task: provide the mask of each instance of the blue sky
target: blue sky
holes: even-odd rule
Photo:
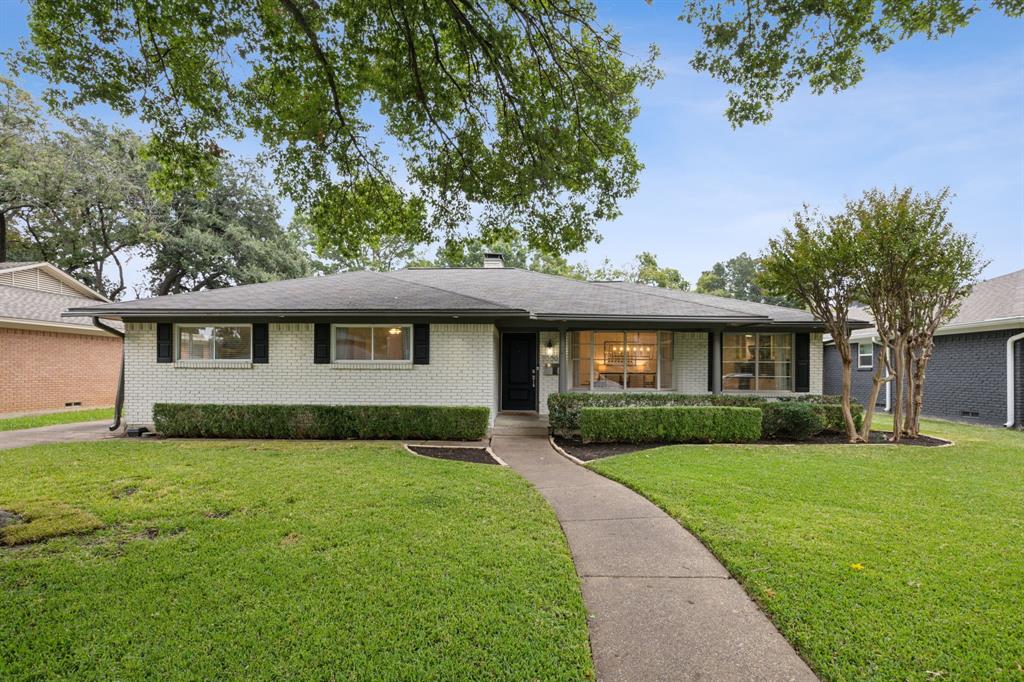
[[[881,55],[870,55],[865,81],[845,93],[815,96],[803,91],[776,110],[775,119],[766,125],[732,129],[723,116],[727,87],[691,69],[688,62],[700,39],[697,29],[676,20],[682,2],[629,0],[599,1],[599,19],[621,31],[627,51],[644,55],[647,44],[656,43],[661,51],[659,64],[666,76],[653,87],[640,93],[642,108],[632,135],[645,168],[637,194],[623,204],[623,217],[601,226],[603,240],[570,260],[626,262],[642,250],[657,253],[660,263],[680,269],[691,282],[715,262],[744,251],[757,253],[804,202],[832,211],[870,187],[910,186],[932,192],[948,184],[955,193],[951,217],[959,229],[976,234],[990,264],[985,278],[1024,267],[1024,23],[987,9],[966,29],[942,41],[912,40]],[[26,34],[26,5],[16,0],[0,0],[0,46],[9,47]],[[245,142],[230,147],[239,154],[255,154],[256,146]],[[24,80],[20,85],[37,94],[43,84]],[[108,121],[117,119],[101,108],[90,112]]]

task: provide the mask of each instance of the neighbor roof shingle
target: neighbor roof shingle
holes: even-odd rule
[[[978,283],[961,306],[956,317],[948,325],[968,324],[1017,317],[1024,317],[1024,269],[1013,272]]]
[[[61,315],[68,309],[80,305],[86,300],[79,296],[59,294],[13,286],[0,285],[0,318],[7,318],[32,321],[72,324],[93,328],[90,316],[70,317]]]

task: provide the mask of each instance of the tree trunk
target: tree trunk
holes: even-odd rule
[[[841,404],[847,433],[848,441],[852,443],[859,442],[861,439],[857,431],[855,423],[852,416],[851,407],[852,363],[852,357],[848,346],[846,354],[840,353],[843,362],[842,375],[842,381]]]
[[[906,404],[903,415],[903,435],[910,436],[913,419],[913,395],[918,389],[918,373],[916,373],[916,360],[913,355],[913,347],[907,342],[906,349]]]
[[[921,357],[917,358],[916,364],[914,382],[914,390],[912,398],[913,402],[913,417],[910,432],[910,436],[915,438],[920,435],[920,419],[923,406],[923,395],[926,369],[929,359],[927,353],[922,353]]]
[[[7,223],[5,211],[0,210],[0,262],[5,262],[7,259]]]
[[[870,430],[877,400],[881,387],[888,381],[882,377],[888,373],[888,367],[884,357],[888,352],[887,346],[883,344],[876,364],[876,368],[872,378],[872,386],[867,405],[864,406],[864,414],[861,429],[861,438],[866,441],[870,441]]]
[[[904,350],[905,344],[904,338],[897,338],[893,348],[895,396],[893,398],[893,424],[891,442],[899,442],[902,430],[902,421],[905,367],[906,355]]]

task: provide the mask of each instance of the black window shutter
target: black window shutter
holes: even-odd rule
[[[430,344],[429,337],[430,329],[429,324],[415,324],[413,327],[413,364],[422,365],[428,365],[430,356]]]
[[[254,323],[252,326],[252,362],[255,364],[267,364],[269,361],[269,327],[268,323]]]
[[[806,393],[810,391],[810,335],[807,333],[799,333],[795,335],[795,374],[794,391]]]
[[[173,361],[173,327],[172,323],[157,323],[156,329],[157,349],[157,363],[169,363]]]
[[[713,392],[714,358],[714,342],[715,336],[713,332],[708,332],[707,337],[707,392]]]
[[[330,364],[330,323],[318,323],[314,325],[314,364]]]

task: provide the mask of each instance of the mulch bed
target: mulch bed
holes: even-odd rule
[[[558,436],[554,436],[555,443],[569,454],[583,461],[593,461],[602,458],[670,445],[672,443],[646,443],[642,444],[622,443],[595,443],[585,444],[579,441]]]
[[[555,443],[569,454],[583,461],[590,461],[621,454],[626,454],[670,445],[674,443],[644,443],[640,444],[624,443],[583,443],[579,441],[558,436],[554,436]],[[822,434],[809,440],[801,441],[778,439],[763,439],[751,444],[764,445],[794,444],[807,445],[825,445],[829,444],[850,445],[844,434]],[[915,439],[904,439],[898,445],[933,447],[950,444],[945,440],[923,435]],[[872,431],[869,444],[887,444],[891,432]]]
[[[497,463],[485,448],[408,445],[409,449],[418,454],[439,459],[459,461],[472,463],[498,465]]]

